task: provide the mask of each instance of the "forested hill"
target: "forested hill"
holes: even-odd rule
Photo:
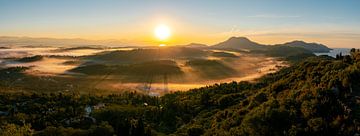
[[[261,44],[255,42],[245,37],[232,37],[227,40],[219,43],[212,46],[202,46],[200,47],[205,47],[217,49],[234,50],[256,51],[271,52],[280,48],[279,47],[283,49],[287,49],[292,50],[292,48],[288,48],[290,47],[294,47],[293,49],[295,49],[299,51],[303,51],[301,49],[307,50],[308,51],[314,53],[324,52],[325,53],[330,51],[331,49],[326,46],[322,44],[314,43],[309,43],[302,41],[297,40],[295,41],[289,42],[282,44],[269,45]],[[192,46],[195,47],[197,46]]]
[[[303,61],[283,69],[278,72],[264,76],[254,83],[246,82],[217,84],[184,92],[171,93],[161,97],[154,97],[133,93],[126,93],[119,95],[100,96],[90,95],[79,95],[75,93],[43,94],[0,94],[0,102],[1,114],[0,118],[1,128],[0,135],[20,133],[31,133],[35,135],[145,135],[219,135],[223,136],[230,135],[343,135],[356,135],[360,133],[359,123],[360,115],[360,51],[353,49],[350,56],[339,56],[335,59],[328,57],[310,57]],[[86,113],[84,108],[91,107],[92,112]]]
[[[279,44],[283,46],[297,47],[304,48],[313,52],[317,52],[317,53],[321,52],[325,52],[325,53],[330,51],[331,49],[326,46],[322,44],[314,43],[307,43],[303,41],[291,41],[293,42],[288,42],[283,44]]]

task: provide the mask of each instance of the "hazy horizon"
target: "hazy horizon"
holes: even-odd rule
[[[181,45],[191,43],[201,43],[212,45],[225,40],[233,36],[242,36],[247,37],[253,41],[264,44],[275,44],[298,40],[321,43],[333,48],[359,48],[360,36],[360,17],[356,14],[360,12],[360,1],[353,0],[339,1],[327,1],[323,0],[315,1],[288,1],[278,0],[264,1],[260,0],[256,1],[229,1],[225,2],[217,1],[147,1],[143,0],[139,1],[126,1],[128,0],[114,1],[110,0],[104,1],[97,1],[93,0],[87,1],[72,1],[68,0],[62,1],[42,1],[28,0],[12,1],[0,0],[0,36],[34,37],[66,39],[78,38],[92,40],[106,40],[111,39],[138,45],[158,45],[164,42],[169,45]],[[171,29],[171,36],[164,41],[159,41],[153,34],[154,28],[161,24],[165,24]]]
[[[148,47],[159,46],[159,44],[146,44],[136,43],[130,42],[126,40],[112,39],[105,39],[99,40],[80,38],[64,38],[42,37],[19,36],[1,36],[0,34],[0,46],[6,46],[4,47],[13,46],[48,46],[70,47],[73,46],[84,46],[82,47],[91,46],[116,47],[140,47],[140,48],[144,47],[144,48]],[[242,36],[232,36],[227,38],[220,41],[214,42],[214,44],[208,44],[204,43],[192,42],[181,44],[168,44],[168,46],[188,46],[194,44],[200,44],[209,46],[213,46],[225,41],[226,41],[234,37],[243,37],[253,42],[255,42],[261,45],[265,45],[269,46],[290,43],[288,42],[301,41],[308,43],[313,43],[322,44],[324,43],[319,43],[312,41],[308,41],[300,39],[295,39],[278,43],[276,43],[268,44],[256,41],[248,37]],[[339,47],[333,47],[326,45],[324,45],[330,48],[357,48],[351,46],[345,47],[347,46]]]

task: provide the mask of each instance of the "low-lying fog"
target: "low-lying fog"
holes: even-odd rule
[[[112,49],[92,48],[88,48],[84,49],[78,48],[71,49],[65,48],[43,47],[17,47],[13,48],[5,49],[0,49],[0,67],[17,67],[15,66],[32,67],[28,72],[29,74],[46,75],[59,75],[68,73],[68,70],[72,69],[78,66],[80,64],[68,64],[65,62],[70,62],[75,61],[73,57],[78,57],[95,54],[101,52],[107,51],[122,50],[131,50],[134,48],[120,48]],[[40,55],[44,57],[40,61],[28,62],[24,63],[24,62],[13,61],[20,58],[35,56]]]
[[[281,67],[287,66],[286,62],[273,58],[261,55],[257,55],[244,52],[236,52],[220,50],[206,50],[206,52],[210,52],[213,54],[202,58],[200,63],[198,59],[170,58],[180,70],[181,74],[171,75],[172,74],[167,74],[151,77],[150,80],[137,80],[147,78],[145,74],[137,78],[129,78],[129,73],[125,79],[123,76],[107,74],[99,75],[89,75],[85,77],[86,78],[93,78],[100,81],[93,87],[117,90],[131,89],[134,90],[145,91],[152,95],[160,95],[164,93],[164,91],[185,91],[192,88],[200,87],[217,83],[236,81],[252,80],[269,73],[277,71]],[[84,76],[87,72],[81,73],[77,73],[76,68],[89,65],[96,62],[101,62],[98,64],[110,65],[111,63],[104,63],[99,60],[93,61],[83,61],[88,60],[87,56],[93,56],[97,57],[97,54],[102,54],[114,51],[130,51],[134,48],[62,48],[47,47],[41,48],[22,47],[20,48],[0,49],[0,67],[14,67],[18,66],[29,67],[31,68],[25,72],[28,74],[38,76],[71,76],[84,78]],[[218,61],[222,64],[218,66]],[[206,69],[209,67],[214,67],[211,69]],[[189,62],[194,60],[194,62],[190,63]]]
[[[182,78],[189,80],[190,82],[185,81],[181,82],[170,82],[166,85],[163,83],[152,83],[151,86],[150,93],[154,93],[154,95],[159,94],[163,94],[164,90],[168,89],[168,91],[186,91],[193,88],[197,88],[215,84],[216,83],[223,83],[235,81],[239,82],[240,81],[251,81],[264,75],[270,73],[276,72],[279,68],[283,67],[288,66],[286,62],[278,60],[273,58],[262,56],[243,55],[243,57],[238,60],[234,66],[237,70],[241,72],[237,76],[220,79],[206,79],[208,80],[200,79],[194,74],[193,74],[191,70],[186,70],[186,67],[182,68],[187,74]],[[114,82],[108,81],[110,82],[103,82],[102,85],[105,86],[110,86],[111,88],[134,89],[134,88],[144,90],[147,84],[143,83],[130,83]]]

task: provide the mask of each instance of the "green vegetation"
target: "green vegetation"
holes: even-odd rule
[[[284,46],[297,47],[304,48],[313,52],[317,52],[318,53],[323,52],[325,53],[330,51],[331,49],[325,46],[325,45],[314,43],[307,43],[303,41],[294,41],[290,42],[282,44]]]
[[[133,64],[113,65],[98,64],[81,66],[70,70],[72,72],[80,73],[90,75],[95,75],[99,76],[104,75],[114,75],[121,76],[125,77],[127,81],[134,79],[138,81],[143,81],[140,79],[144,79],[145,76],[150,76],[179,75],[183,74],[183,73],[177,65],[176,62],[168,60],[156,60],[158,61],[153,61],[138,63]]]
[[[61,64],[68,65],[78,65],[82,64],[82,62],[77,60],[68,60],[70,61],[66,61]]]
[[[79,95],[75,93],[42,94],[22,94],[1,94],[0,99],[1,110],[7,109],[8,116],[0,116],[0,123],[1,125],[0,134],[7,134],[9,133],[22,135],[26,132],[32,133],[39,136],[46,135],[106,135],[110,136],[115,133],[119,135],[126,134],[121,128],[124,127],[129,127],[127,130],[127,134],[136,135],[141,132],[146,133],[150,133],[152,132],[147,132],[140,116],[135,116],[141,114],[141,111],[147,111],[152,110],[151,106],[147,107],[143,107],[143,103],[148,101],[149,105],[154,105],[157,101],[156,97],[145,96],[133,93],[125,93],[121,95],[111,95],[106,97],[100,96]],[[88,116],[85,110],[86,106],[91,106],[93,108],[101,102],[109,103],[106,109],[102,109],[95,112]],[[110,117],[111,126],[107,121]],[[122,126],[121,124],[113,124],[116,123],[126,123]],[[24,123],[30,123],[30,125]]]
[[[43,59],[43,56],[39,55],[36,55],[34,56],[21,58],[16,60],[16,61],[24,63],[33,62],[39,61]]]
[[[234,58],[239,57],[234,54],[225,52],[214,52],[210,55],[217,57],[229,57]]]
[[[294,47],[278,45],[273,45],[275,46],[270,46],[265,50],[255,50],[250,52],[254,53],[263,54],[273,57],[279,57],[291,62],[298,62],[306,58],[310,57],[315,56],[311,51],[304,48],[298,47]]]
[[[195,59],[187,61],[185,65],[188,66],[189,66],[193,69],[202,77],[206,79],[216,79],[234,76],[237,72],[233,69],[231,67],[227,66],[219,61],[217,60],[212,60],[198,59]]]
[[[193,58],[206,57],[208,53],[209,52],[207,52],[203,50],[194,48],[178,47],[168,47],[164,48],[144,49],[136,49],[128,51],[112,51],[85,57],[84,59],[89,60],[101,62],[108,62],[120,64],[138,63],[142,62],[158,60],[171,59],[184,59]]]
[[[0,135],[3,136],[28,136],[33,135],[33,130],[31,129],[31,125],[26,124],[23,126],[21,126],[13,124],[6,124],[2,126],[1,125],[0,131]]]
[[[255,82],[238,82],[224,83],[190,90],[186,92],[178,92],[167,94],[161,97],[154,97],[133,92],[127,92],[120,94],[104,95],[80,94],[75,91],[58,93],[0,93],[0,125],[0,134],[37,135],[160,135],[285,135],[355,135],[359,133],[360,105],[360,50],[353,49],[350,56],[338,55],[337,59],[326,57],[309,57],[303,61],[296,63],[275,73],[266,75]],[[217,62],[210,61],[196,60],[187,65],[205,64],[212,65]],[[17,68],[12,71],[21,71],[21,68]],[[86,112],[89,107],[92,112]]]
[[[91,46],[85,46],[73,47],[60,49],[57,51],[64,51],[79,50],[100,50],[104,49],[104,47],[93,45]]]
[[[0,46],[0,49],[11,49],[8,47],[4,47]]]
[[[19,93],[24,92],[45,93],[66,92],[75,90],[81,93],[87,93],[85,94],[92,93],[107,93],[110,91],[100,90],[94,88],[93,84],[97,84],[98,80],[95,80],[83,78],[77,78],[57,76],[38,76],[26,74],[25,71],[29,69],[28,67],[12,67],[0,69],[0,93],[4,93],[15,92]]]
[[[102,53],[91,56],[87,56],[83,58],[83,64],[69,71],[71,72],[84,74],[90,76],[97,76],[108,75],[116,77],[125,82],[163,82],[163,76],[185,76],[183,72],[176,62],[177,61],[186,61],[185,67],[191,67],[198,76],[207,79],[216,79],[227,78],[232,76],[236,76],[237,72],[232,68],[224,64],[219,60],[207,60],[206,58],[210,56],[233,59],[235,59],[237,56],[231,53],[223,52],[213,52],[194,48],[180,47],[164,47],[166,48],[146,49],[138,49],[126,51],[115,51]],[[158,78],[154,80],[152,77]]]

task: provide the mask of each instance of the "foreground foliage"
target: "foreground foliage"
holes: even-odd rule
[[[0,111],[3,111],[0,120],[1,125],[0,134],[5,134],[11,131],[25,135],[139,135],[265,135],[352,135],[359,134],[360,102],[360,55],[358,50],[352,50],[350,56],[339,56],[335,59],[327,57],[311,57],[301,62],[273,74],[266,75],[254,83],[246,82],[236,82],[219,84],[187,91],[171,93],[161,97],[154,97],[130,92],[114,95],[81,95],[75,92],[61,93],[4,93],[0,95]]]

